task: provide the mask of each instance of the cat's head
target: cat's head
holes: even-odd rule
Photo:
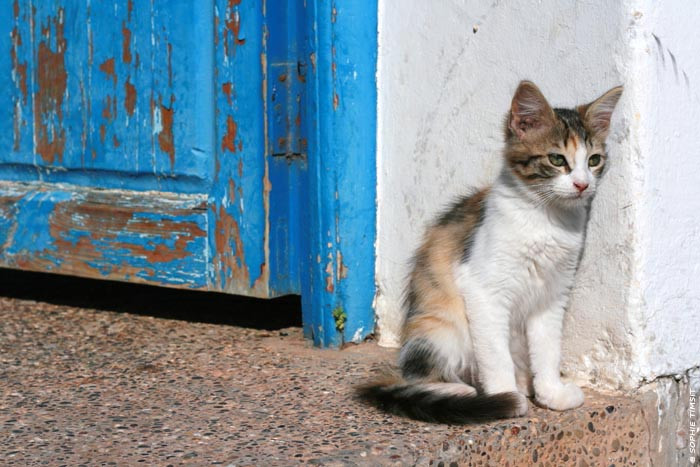
[[[622,86],[613,88],[591,103],[572,109],[552,108],[538,88],[532,82],[522,81],[515,92],[506,124],[506,145],[505,156],[507,166],[526,189],[543,204],[554,204],[566,207],[583,206],[595,194],[599,180],[605,170],[607,158],[605,143],[609,130],[611,116],[622,92]]]

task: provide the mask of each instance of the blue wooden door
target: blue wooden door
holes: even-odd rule
[[[345,31],[351,31],[356,7],[341,15],[335,5],[304,1],[178,0],[85,0],[7,0],[0,5],[0,193],[0,266],[266,297],[295,293],[304,296],[305,333],[319,344],[332,345],[363,337],[372,331],[371,303],[373,254],[348,252],[344,260],[340,245],[359,237],[371,252],[373,237],[374,174],[359,183],[362,201],[356,204],[363,217],[343,226],[355,204],[344,205],[343,181],[358,162],[373,169],[373,123],[361,123],[371,141],[358,143],[364,150],[348,165],[336,149],[357,139],[357,121],[366,118],[355,108],[373,109],[376,16],[370,16],[368,56],[351,43],[337,51]],[[360,91],[359,82],[367,95],[354,106],[338,97],[344,89]]]

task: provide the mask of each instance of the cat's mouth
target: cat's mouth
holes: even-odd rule
[[[564,199],[571,200],[583,200],[588,198],[592,196],[592,192],[587,190],[588,191],[578,192],[565,192],[560,194],[559,196]]]
[[[593,194],[592,192],[569,192],[564,191],[552,193],[543,197],[547,201],[543,204],[547,204],[551,203],[566,208],[575,208],[580,206],[586,204]]]
[[[569,193],[560,196],[560,204],[564,206],[571,207],[577,207],[582,205],[586,203],[591,197],[592,193]]]

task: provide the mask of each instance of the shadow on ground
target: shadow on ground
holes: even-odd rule
[[[293,295],[272,299],[259,299],[218,293],[182,290],[101,280],[87,279],[43,273],[29,272],[0,268],[0,296],[44,302],[60,305],[151,316],[162,318],[272,330],[301,326],[301,302],[299,296]]]

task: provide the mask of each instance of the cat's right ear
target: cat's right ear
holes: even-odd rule
[[[555,118],[554,113],[544,96],[534,83],[527,81],[521,81],[516,91],[512,100],[508,124],[509,128],[520,140],[525,142],[534,140],[542,136],[551,129],[555,122]]]
[[[623,90],[622,85],[611,89],[590,104],[577,108],[583,119],[585,124],[589,130],[603,140],[607,137],[609,130],[611,118],[613,112],[621,95]]]

